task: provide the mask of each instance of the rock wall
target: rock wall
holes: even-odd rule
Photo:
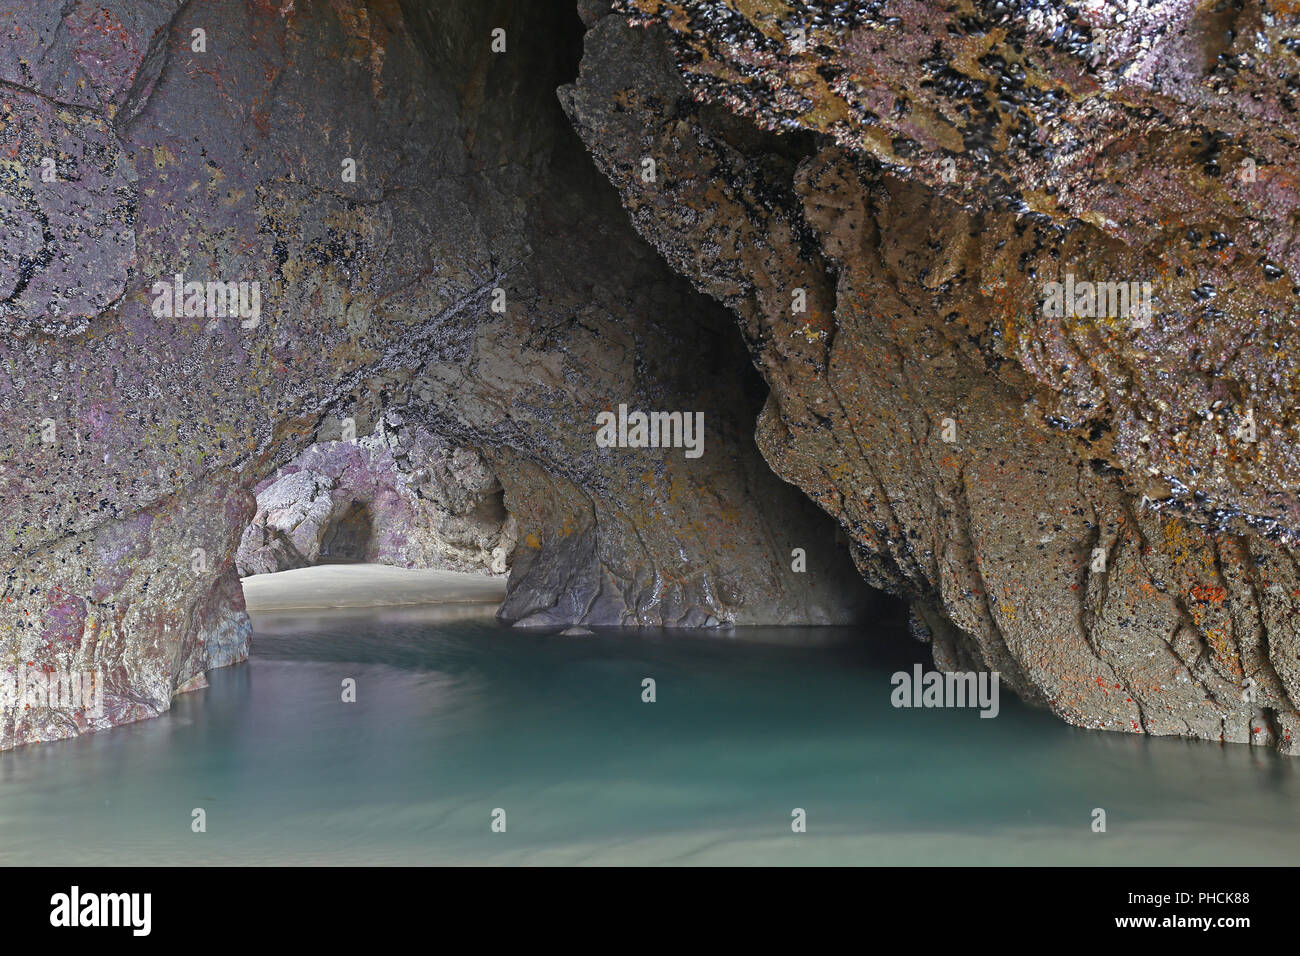
[[[851,619],[868,599],[826,520],[765,468],[750,435],[763,387],[743,374],[744,348],[722,310],[697,295],[636,238],[559,110],[552,91],[573,73],[582,27],[566,6],[498,3],[400,4],[393,0],[144,2],[137,0],[0,5],[8,29],[0,32],[0,214],[7,229],[0,274],[6,335],[0,348],[0,528],[6,578],[0,612],[0,747],[64,737],[163,712],[175,694],[202,685],[204,669],[244,659],[249,632],[234,560],[241,535],[256,514],[255,487],[309,445],[338,438],[331,423],[352,416],[361,432],[390,410],[484,456],[500,479],[521,540],[505,614],[523,623],[789,623]],[[595,414],[621,404],[706,413],[708,452],[689,461],[676,450],[596,449]],[[102,712],[50,699],[25,703],[7,690],[19,675],[94,672],[106,699]],[[808,572],[791,572],[790,550],[807,550]],[[495,28],[505,30],[506,50],[492,50]]]
[[[1271,745],[1293,753],[1300,691],[1297,422],[1294,66],[1300,17],[1277,4],[1090,6],[990,2],[748,3],[583,0],[581,24],[567,5],[399,0],[0,3],[0,193],[7,239],[0,254],[0,504],[6,579],[0,610],[0,676],[95,671],[107,690],[105,710],[0,698],[0,747],[74,734],[154,714],[248,648],[235,556],[263,483],[351,417],[363,435],[390,419],[482,456],[518,529],[503,618],[523,626],[826,623],[852,620],[870,599],[862,580],[905,597],[939,667],[996,668],[1018,693],[1080,726]],[[611,447],[598,439],[600,415],[620,409],[704,415],[704,455],[679,447]],[[1086,283],[1122,283],[1134,302],[1059,299]],[[361,541],[364,514],[339,515],[345,532]],[[851,567],[828,513],[851,541]]]
[[[1264,744],[1295,752],[1298,678],[1295,407],[1293,164],[1285,148],[1296,128],[1288,91],[1296,15],[1247,3],[1218,11],[1163,3],[1124,20],[1110,4],[1084,15],[1065,5],[716,3],[625,0],[615,15],[593,10],[579,82],[561,92],[566,109],[642,233],[675,268],[732,310],[771,391],[758,427],[765,458],[841,522],[867,580],[907,597],[939,667],[996,668],[1020,695],[1081,726]],[[1149,313],[1049,308],[1050,281],[1071,282],[1150,282]],[[639,175],[649,157],[661,173],[656,183]]]

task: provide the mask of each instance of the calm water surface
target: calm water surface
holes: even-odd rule
[[[503,629],[483,609],[408,608],[257,616],[253,658],[245,665],[210,673],[211,688],[180,698],[168,716],[97,735],[0,754],[0,864],[320,863],[685,864],[1291,864],[1300,859],[1300,762],[1249,748],[1076,730],[1002,695],[1000,717],[981,720],[975,710],[899,710],[890,706],[890,673],[909,666],[921,650],[875,629],[748,629],[729,637],[614,631],[591,637],[546,636]],[[791,833],[791,809],[807,810],[807,833]],[[1107,810],[1107,833],[1091,832],[1092,809]],[[191,810],[206,810],[207,833],[191,832]],[[344,678],[357,681],[357,703],[340,701]],[[656,679],[657,702],[640,700],[645,676]],[[506,810],[506,833],[490,832],[495,808]]]

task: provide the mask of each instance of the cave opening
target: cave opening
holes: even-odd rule
[[[374,520],[370,508],[365,502],[354,499],[343,509],[342,513],[331,519],[322,536],[318,564],[338,564],[361,563],[369,558],[373,545]]]
[[[660,618],[674,626],[709,626],[730,621],[829,624],[865,619],[885,601],[855,569],[833,518],[777,477],[754,444],[754,429],[770,392],[732,312],[666,266],[660,251],[634,230],[615,187],[597,165],[563,106],[559,90],[579,77],[587,27],[575,8],[560,12],[539,6],[401,1],[417,54],[407,65],[427,75],[429,101],[448,115],[451,134],[465,145],[464,188],[479,200],[483,228],[499,229],[493,195],[507,195],[515,233],[488,251],[507,309],[487,327],[508,329],[527,314],[528,332],[519,348],[544,356],[547,369],[568,351],[584,362],[631,341],[627,364],[599,386],[683,399],[681,406],[707,410],[712,452],[696,477],[680,464],[638,470],[608,459],[594,465],[569,434],[584,434],[581,420],[545,423],[542,440],[523,434],[510,415],[494,420],[445,384],[466,374],[465,342],[491,340],[466,319],[463,332],[415,342],[400,356],[414,372],[410,383],[358,389],[334,408],[361,421],[382,422],[389,414],[482,448],[511,476],[511,497],[529,534],[519,536],[499,482],[448,498],[437,479],[443,457],[406,438],[392,466],[419,503],[393,507],[389,476],[357,481],[358,469],[329,465],[324,458],[343,456],[328,420],[292,469],[304,473],[277,490],[258,485],[258,512],[241,546],[241,576],[324,565],[370,564],[506,575],[522,545],[501,619],[529,627],[615,620],[625,599],[627,619]],[[584,496],[595,488],[633,508],[646,495],[641,475],[653,471],[669,487],[699,482],[713,489],[702,508],[673,536],[652,531],[645,542],[615,506],[590,517]],[[650,595],[635,572],[625,590],[606,581],[606,566],[675,569],[680,555],[682,584],[652,584],[664,594]],[[438,528],[438,547],[429,549],[419,512],[430,501],[454,517],[455,528]],[[508,35],[508,55],[496,55],[476,41],[499,27]],[[782,162],[792,169],[807,143],[804,137],[780,141]],[[732,561],[718,560],[715,542],[736,536],[745,542]]]
[[[427,604],[464,601],[500,607],[517,537],[517,521],[505,504],[505,494],[495,466],[475,448],[458,444],[442,431],[390,413],[364,417],[353,408],[346,416],[323,418],[311,443],[251,489],[256,501],[252,519],[243,531],[235,559],[248,610]]]

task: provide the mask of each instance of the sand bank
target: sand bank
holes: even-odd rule
[[[245,600],[250,611],[297,609],[392,606],[434,604],[499,604],[505,596],[505,578],[441,570],[412,570],[374,564],[337,564],[252,576],[242,579]]]

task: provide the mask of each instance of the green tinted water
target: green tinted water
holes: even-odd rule
[[[168,716],[97,735],[0,754],[0,862],[7,864],[297,863],[1096,864],[1290,864],[1300,858],[1300,762],[1249,748],[1075,730],[1003,694],[997,719],[979,719],[977,711],[893,709],[890,678],[921,650],[869,628],[740,630],[735,638],[659,632],[605,632],[596,637],[542,636],[503,629],[481,611],[426,608],[261,616],[250,662],[210,674],[211,688],[182,697]],[[792,809],[806,810],[807,833],[791,832]],[[343,679],[357,681],[357,703],[341,702]],[[1092,832],[1093,808],[1106,809],[1107,833]],[[192,809],[206,811],[206,833],[191,832]],[[641,701],[645,677],[656,680],[656,703]],[[506,833],[491,832],[493,810],[505,810]]]

